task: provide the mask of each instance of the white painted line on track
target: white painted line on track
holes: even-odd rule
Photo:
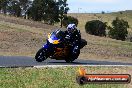
[[[86,66],[98,67],[96,66],[105,67],[132,67],[131,65],[37,65],[39,66],[34,66],[34,68],[42,68],[49,67],[53,68],[64,67],[74,67],[84,66],[88,67]]]
[[[87,66],[94,67],[132,67],[132,65],[38,65],[34,66],[0,66],[0,68],[22,68],[20,67],[25,68],[46,68],[47,67],[52,68],[65,67],[80,67],[78,66],[83,67],[81,66],[85,67],[89,67]]]

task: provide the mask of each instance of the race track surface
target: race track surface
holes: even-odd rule
[[[59,65],[63,66],[64,65],[76,65],[74,66],[79,65],[104,65],[102,66],[107,65],[105,66],[109,65],[113,66],[111,65],[118,65],[116,66],[121,65],[128,65],[132,66],[132,63],[128,63],[116,62],[100,61],[90,60],[86,60],[78,59],[76,60],[72,63],[67,63],[63,60],[58,60],[48,59],[42,62],[36,62],[34,58],[30,57],[22,56],[0,56],[0,67],[31,67],[38,66],[53,65]]]

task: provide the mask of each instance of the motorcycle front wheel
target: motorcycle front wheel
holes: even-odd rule
[[[35,58],[37,62],[41,62],[47,59],[46,52],[47,51],[43,48],[39,49],[35,56]]]

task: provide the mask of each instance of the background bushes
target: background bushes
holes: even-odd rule
[[[124,19],[119,19],[117,16],[115,20],[113,20],[112,25],[112,27],[109,27],[109,31],[110,29],[109,33],[109,37],[114,38],[112,39],[123,40],[123,42],[126,38],[128,33],[127,28],[129,28],[128,22],[123,20]]]
[[[67,27],[68,24],[72,23],[76,24],[77,27],[78,23],[78,19],[74,17],[70,16],[65,16],[62,22],[63,26],[66,27]]]
[[[106,36],[106,29],[108,29],[108,36],[111,38],[124,41],[126,38],[128,33],[127,28],[129,28],[128,22],[123,20],[124,19],[120,19],[117,17],[112,21],[111,25],[112,23],[112,26],[108,26],[107,27],[106,22],[101,22],[103,21],[97,20],[87,21],[85,25],[85,31],[90,34],[92,35],[101,36]]]
[[[95,20],[91,20],[93,21],[88,21],[85,25],[85,31],[90,34],[92,35],[101,36],[106,36],[106,30],[105,32],[106,28],[106,23],[101,22],[103,21]]]

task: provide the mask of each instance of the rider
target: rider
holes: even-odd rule
[[[80,30],[78,30],[75,24],[70,24],[67,26],[67,30],[65,31],[66,37],[65,37],[68,41],[69,39],[69,41],[72,46],[73,51],[75,48],[79,48],[81,37]]]

